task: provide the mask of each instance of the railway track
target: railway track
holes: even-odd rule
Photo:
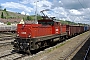
[[[9,33],[0,33],[0,49],[1,47],[0,52],[1,50],[0,55],[0,60],[16,60],[21,58],[25,56],[25,55],[17,53],[17,52],[12,53],[13,50],[10,48],[12,48],[11,43],[14,39],[15,34]],[[7,46],[11,46],[9,47],[7,49]],[[3,50],[4,49],[6,50]]]
[[[4,46],[11,45],[11,42],[7,42],[3,43],[0,43],[0,47]]]
[[[6,40],[10,40],[15,38],[16,34],[8,33],[0,33],[0,41]]]
[[[8,32],[1,32],[0,35],[0,47],[8,45],[11,45],[11,42],[14,41],[16,34],[15,34]]]
[[[0,38],[0,41],[11,40],[15,39],[13,38],[15,37],[2,37],[4,38]]]
[[[3,55],[0,55],[0,60],[16,60],[21,58],[27,56],[27,55],[20,54],[16,52],[13,52],[12,54],[12,50],[9,50],[8,53],[4,52],[3,54],[1,53]]]
[[[90,45],[86,51],[86,53],[83,60],[90,60]]]
[[[90,39],[90,35],[86,38],[79,44],[66,56],[64,56],[66,57],[62,59],[64,60],[69,60],[73,58],[76,53],[77,53],[86,42],[86,41]],[[90,51],[90,47],[89,47],[87,52],[86,53],[85,58],[84,56],[84,60],[86,60],[89,52]]]
[[[0,47],[7,46],[7,45],[11,45],[11,42],[14,40],[10,40],[6,41],[0,41]]]
[[[0,32],[0,36],[7,36],[8,35],[9,36],[16,35],[16,33],[4,32]]]

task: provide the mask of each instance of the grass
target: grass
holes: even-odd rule
[[[24,15],[21,14],[12,12],[1,10],[0,11],[0,17],[1,19],[1,14],[3,11],[4,17],[9,18],[23,18],[24,16],[24,18],[28,16]]]

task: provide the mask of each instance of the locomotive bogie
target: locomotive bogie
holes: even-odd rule
[[[55,35],[51,35],[45,36],[34,38],[23,39],[19,37],[17,37],[16,42],[17,40],[16,44],[13,45],[17,48],[15,49],[21,51],[25,51],[25,52],[29,50],[29,52],[32,50],[36,50],[40,48],[48,46],[52,44],[54,44],[52,43],[59,40],[54,40],[59,37],[61,36],[59,35],[61,34],[57,34]],[[64,33],[63,35],[65,35]],[[60,38],[60,39],[61,39],[62,38]],[[15,41],[14,42],[15,44]],[[17,45],[18,45],[18,46],[17,47]]]

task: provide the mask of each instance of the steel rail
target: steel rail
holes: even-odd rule
[[[84,60],[87,60],[87,57],[90,51],[90,45],[86,51],[86,53],[84,57]]]
[[[77,50],[77,48],[78,48],[85,42],[90,38],[90,35],[82,41],[77,47],[73,50],[64,58],[62,59],[65,60],[69,57],[70,57],[73,52]]]
[[[0,56],[0,59],[3,59],[9,56],[14,56],[14,54],[17,54],[19,52],[17,51],[13,52],[12,52],[8,54],[6,54],[2,56]],[[15,58],[12,60],[16,60],[24,57],[28,55],[23,55],[19,54],[19,58],[18,56],[16,57],[15,55]],[[11,57],[11,58],[12,58],[13,57]]]

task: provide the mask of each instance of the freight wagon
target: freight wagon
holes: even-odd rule
[[[16,32],[17,26],[15,25],[8,25],[2,24],[4,25],[0,25],[0,32]]]
[[[84,26],[84,31],[85,31],[89,30],[89,26]]]
[[[66,25],[67,33],[68,36],[75,36],[76,35],[84,32],[84,26],[71,25]]]

